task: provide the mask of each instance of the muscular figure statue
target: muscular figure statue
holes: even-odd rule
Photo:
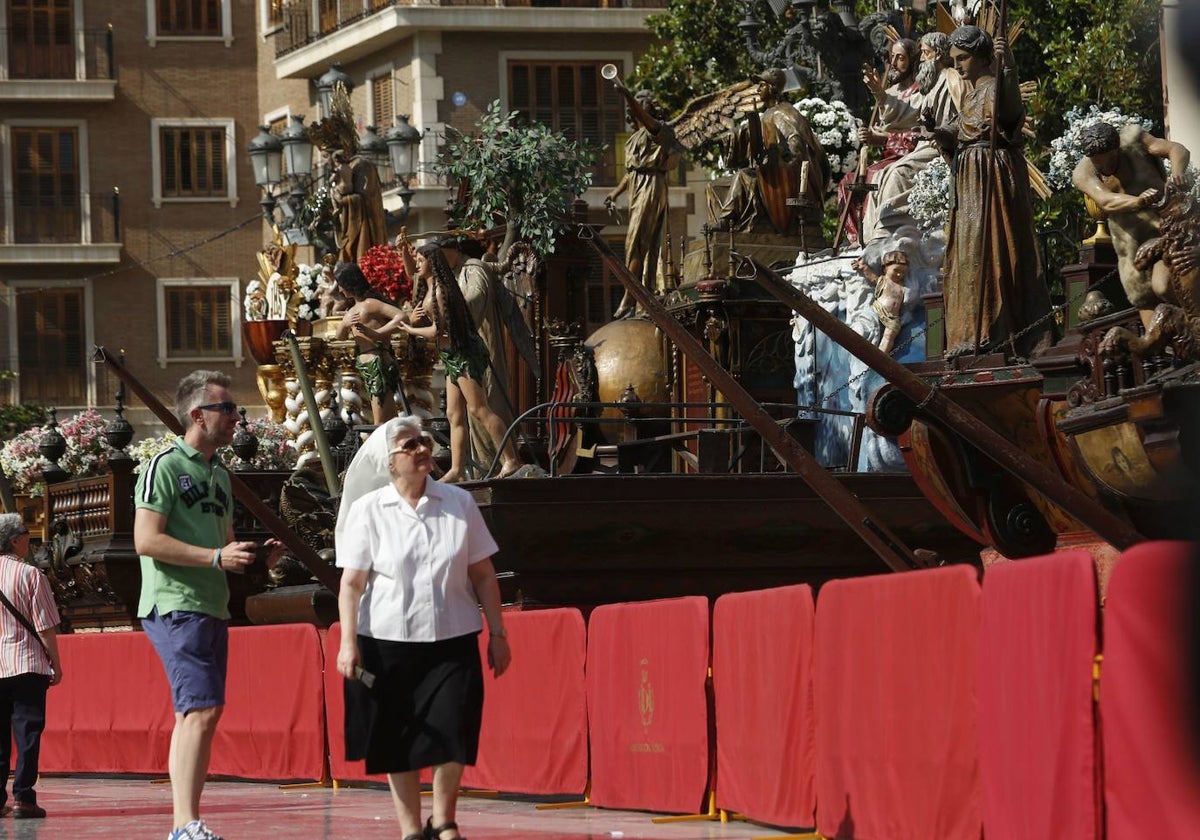
[[[1121,282],[1130,303],[1139,309],[1144,326],[1148,327],[1156,305],[1168,299],[1169,269],[1160,259],[1141,270],[1134,262],[1140,245],[1159,235],[1160,217],[1156,204],[1161,197],[1167,182],[1162,163],[1163,158],[1171,161],[1171,184],[1180,190],[1186,187],[1185,173],[1190,159],[1189,151],[1183,145],[1147,134],[1137,123],[1130,123],[1120,130],[1105,122],[1096,122],[1080,131],[1079,139],[1084,155],[1075,168],[1072,179],[1078,189],[1093,199],[1101,211],[1107,214]]]

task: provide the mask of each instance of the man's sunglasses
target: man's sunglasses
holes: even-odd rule
[[[237,412],[238,406],[236,402],[230,401],[215,403],[197,406],[201,410],[205,410],[219,412],[223,414],[233,414]]]
[[[417,436],[408,438],[391,450],[389,454],[394,454],[398,452],[412,453],[422,446],[428,449],[432,449],[433,443],[433,437],[425,432]]]

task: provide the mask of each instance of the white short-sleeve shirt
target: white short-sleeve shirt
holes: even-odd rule
[[[470,493],[460,488],[427,479],[424,493],[414,510],[390,483],[354,501],[337,544],[336,566],[370,572],[359,607],[358,632],[377,639],[408,642],[437,641],[480,631],[482,623],[476,595],[468,575],[468,566],[494,555],[498,547]]]

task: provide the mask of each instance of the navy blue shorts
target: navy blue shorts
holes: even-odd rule
[[[226,621],[203,613],[176,610],[162,616],[155,608],[142,622],[143,629],[162,661],[171,690],[174,710],[181,715],[195,710],[224,705],[228,654],[228,625]]]

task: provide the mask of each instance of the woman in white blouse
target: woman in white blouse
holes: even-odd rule
[[[512,660],[503,625],[499,588],[491,558],[497,547],[468,491],[432,480],[431,439],[412,416],[401,416],[376,429],[356,456],[347,474],[336,533],[337,565],[343,569],[338,600],[342,637],[337,666],[345,681],[347,760],[365,759],[367,773],[386,773],[404,840],[454,840],[460,836],[454,817],[462,768],[476,760],[484,687],[477,638],[482,629],[480,604],[489,629],[487,662],[498,677]],[[425,767],[433,767],[433,812],[422,828],[418,772]]]

